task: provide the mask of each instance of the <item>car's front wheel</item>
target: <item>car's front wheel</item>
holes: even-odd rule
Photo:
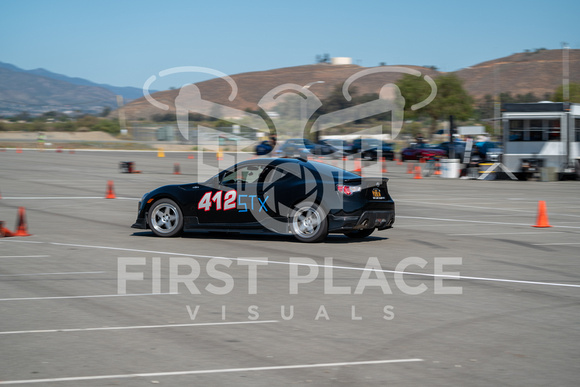
[[[180,208],[172,199],[161,199],[155,202],[154,202],[149,213],[149,224],[151,229],[157,236],[168,237],[172,237],[180,235],[183,230],[183,216]]]
[[[317,204],[308,202],[304,202],[297,205],[291,216],[291,230],[295,238],[302,242],[319,242],[326,238],[328,234],[328,222],[324,210]]]

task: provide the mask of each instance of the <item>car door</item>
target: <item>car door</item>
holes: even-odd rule
[[[259,209],[261,205],[256,193],[259,177],[264,167],[260,165],[250,164],[249,165],[235,166],[232,168],[224,171],[217,176],[209,190],[203,193],[197,204],[197,215],[200,224],[208,224],[222,228],[235,228],[239,226],[247,226],[256,222],[252,214],[252,210]]]

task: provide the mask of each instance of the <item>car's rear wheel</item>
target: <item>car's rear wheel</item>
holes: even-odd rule
[[[309,202],[304,202],[297,205],[292,213],[290,220],[291,222],[291,230],[295,238],[302,242],[319,242],[326,238],[328,234],[328,222],[324,210],[317,204]]]
[[[374,229],[361,229],[363,230],[352,231],[346,232],[343,234],[350,238],[357,239],[364,238],[370,236],[374,231]]]
[[[183,216],[180,208],[172,199],[161,199],[155,202],[154,202],[149,213],[149,224],[151,229],[157,236],[168,237],[172,237],[180,235],[183,230]]]

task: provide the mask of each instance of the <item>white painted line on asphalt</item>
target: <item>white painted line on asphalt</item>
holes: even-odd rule
[[[10,242],[21,243],[38,244],[43,244],[47,242],[39,241],[21,240],[9,239],[5,239],[1,241],[4,242]]]
[[[579,245],[580,243],[580,242],[563,242],[559,243],[555,242],[556,243],[550,243],[534,244],[532,245],[541,246],[549,246],[566,245]]]
[[[537,212],[537,209],[533,209],[527,210],[507,208],[493,207],[487,207],[472,205],[467,204],[467,205],[456,204],[446,203],[434,203],[426,202],[419,200],[413,200],[397,199],[397,202],[407,202],[415,204],[421,204],[439,206],[446,206],[459,207],[471,209],[479,209],[501,211],[499,212],[506,211],[528,213],[532,214]],[[580,217],[580,215],[569,214],[561,213],[552,213],[551,211],[550,215],[566,216],[571,217]]]
[[[0,277],[11,277],[30,276],[43,276],[54,275],[83,274],[102,274],[107,272],[105,271],[94,271],[90,272],[54,272],[34,273],[12,274],[0,274]]]
[[[86,200],[91,199],[89,200],[100,199],[105,199],[105,196],[97,196],[75,197],[52,197],[4,197],[1,199],[6,200],[61,200]],[[140,200],[139,198],[123,197],[116,197],[116,199],[127,200]],[[109,200],[111,199],[106,199]]]
[[[532,234],[530,235],[547,234],[556,234],[563,233],[565,232],[551,231],[546,231],[544,232],[540,231],[536,231],[534,232],[525,232],[503,233],[481,233],[459,234],[448,234],[446,235],[453,236],[476,236],[497,235],[525,235]]]
[[[101,199],[105,197],[97,196],[99,197],[95,196],[88,197],[90,196],[76,197],[53,197],[47,196],[49,197],[4,197],[1,199],[6,200],[37,200],[58,199],[60,200],[65,199]]]
[[[47,300],[75,299],[101,298],[126,297],[152,296],[169,295],[177,295],[180,293],[145,293],[143,294],[116,294],[94,295],[68,296],[59,296],[37,297],[15,298],[8,298],[0,299],[0,301],[24,301]]]
[[[374,271],[387,273],[420,276],[434,278],[442,278],[462,280],[470,280],[511,283],[550,286],[571,287],[580,288],[580,285],[570,284],[517,280],[481,277],[446,275],[390,270],[382,270],[368,269],[360,267],[355,267],[328,265],[319,264],[313,265],[309,264],[267,260],[268,263],[291,266],[290,265],[325,268],[359,271]],[[49,244],[62,246],[77,247],[100,249],[152,254],[179,256],[199,258],[218,259],[237,261],[254,262],[265,262],[262,260],[254,259],[217,256],[201,255],[171,252],[166,252],[150,250],[145,250],[104,246],[95,246],[52,242],[48,242]]]
[[[304,364],[280,366],[268,366],[240,368],[213,369],[205,370],[196,370],[165,372],[143,373],[124,374],[69,377],[38,379],[0,381],[0,385],[7,385],[37,383],[48,383],[72,381],[82,381],[112,379],[150,377],[179,376],[188,375],[211,374],[242,372],[256,372],[278,370],[307,369],[312,368],[340,367],[351,366],[390,364],[417,362],[422,362],[423,359],[413,358],[411,359],[373,360],[369,361],[347,362]]]
[[[522,212],[527,213],[534,213],[534,210],[524,210],[508,208],[488,207],[479,206],[467,204],[464,205],[462,204],[443,203],[439,202],[436,203],[432,202],[427,202],[420,200],[397,199],[397,202],[420,204],[432,206],[445,206],[458,207],[472,209],[480,209],[502,211]]]
[[[49,255],[23,255],[21,256],[0,256],[0,259],[17,258],[45,258],[52,257]]]
[[[264,320],[262,321],[251,321],[229,322],[205,323],[170,324],[142,326],[128,326],[106,327],[80,328],[53,329],[39,330],[11,331],[0,332],[0,335],[24,334],[35,333],[44,333],[77,332],[100,331],[125,330],[142,329],[165,328],[196,327],[215,326],[250,324],[257,324],[276,323],[280,321],[276,320]]]
[[[397,215],[397,218],[408,219],[430,220],[435,221],[457,222],[464,223],[488,224],[501,225],[509,225],[524,226],[531,227],[533,224],[514,223],[500,222],[482,221],[462,219],[437,218],[422,217],[404,216]],[[580,226],[563,226],[553,225],[551,227],[558,228],[580,229]]]

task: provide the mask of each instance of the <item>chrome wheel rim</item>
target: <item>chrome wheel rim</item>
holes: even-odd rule
[[[315,235],[318,230],[321,226],[322,220],[321,214],[317,210],[310,207],[305,207],[297,210],[297,211],[293,218],[293,230],[294,234],[298,235],[304,238],[309,238]]]
[[[179,214],[178,209],[174,206],[170,204],[165,203],[155,208],[150,218],[151,220],[151,226],[157,231],[164,234],[169,233],[175,230],[179,221]]]

